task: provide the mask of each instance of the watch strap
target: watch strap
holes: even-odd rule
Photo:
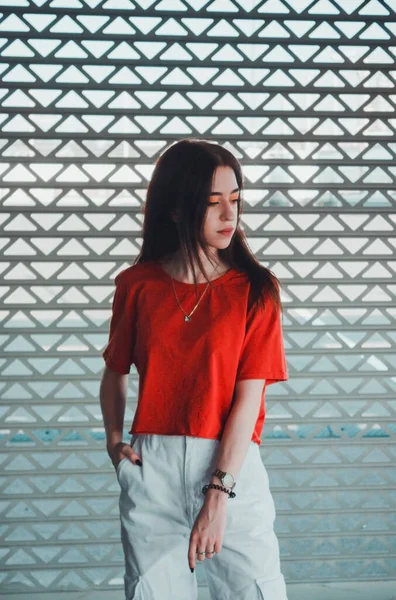
[[[226,472],[223,471],[217,468],[213,471],[212,476],[215,476],[221,479],[225,476]]]

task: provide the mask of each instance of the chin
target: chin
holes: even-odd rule
[[[212,244],[212,247],[218,250],[222,250],[228,247],[230,243],[227,239],[223,244],[220,243]]]
[[[217,239],[212,241],[208,241],[208,246],[216,250],[222,250],[228,247],[232,241],[232,237],[228,238],[224,236],[224,239]]]

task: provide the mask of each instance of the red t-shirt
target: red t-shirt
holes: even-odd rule
[[[117,373],[128,374],[133,363],[136,367],[139,377],[138,402],[130,433],[192,436],[221,440],[223,429],[232,405],[236,381],[244,379],[267,379],[262,391],[259,414],[251,440],[259,444],[265,417],[265,389],[268,385],[288,379],[282,332],[281,313],[266,297],[266,308],[248,309],[250,283],[246,274],[232,268],[212,282],[213,290],[209,286],[189,322],[185,322],[185,316],[177,302],[169,275],[157,261],[147,261],[130,266],[119,273],[114,280],[116,287],[113,300],[108,344],[102,354],[107,366]],[[173,279],[176,294],[185,313],[190,314],[197,301],[193,285]],[[203,294],[207,283],[198,284],[198,299]]]

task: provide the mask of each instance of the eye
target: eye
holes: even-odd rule
[[[237,203],[240,202],[241,198],[239,197],[230,201],[233,203]],[[216,205],[220,203],[218,202],[210,202],[208,203],[209,207],[211,205]]]

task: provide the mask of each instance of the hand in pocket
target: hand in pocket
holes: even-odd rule
[[[113,446],[109,453],[111,459],[114,467],[116,469],[123,458],[127,458],[135,465],[142,466],[142,462],[140,456],[134,452],[133,448],[128,444],[123,442],[119,442]]]

